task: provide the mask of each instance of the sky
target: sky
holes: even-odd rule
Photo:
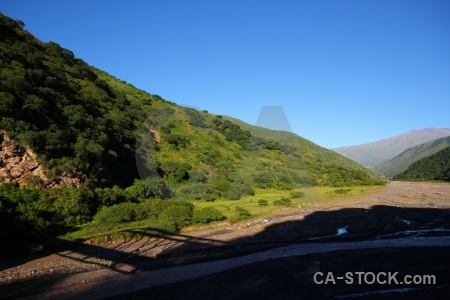
[[[450,1],[424,0],[315,0],[166,0],[162,1],[118,0],[0,0],[0,12],[14,19],[23,20],[26,29],[43,42],[54,41],[88,63],[136,86],[178,104],[191,106],[217,114],[228,115],[255,125],[264,107],[282,106],[292,131],[326,148],[361,144],[387,138],[413,130],[431,127],[450,128]]]

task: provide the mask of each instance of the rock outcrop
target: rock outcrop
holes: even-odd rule
[[[9,138],[4,132],[0,132],[0,141],[1,145],[0,152],[0,182],[13,182],[24,183],[27,179],[31,179],[33,177],[38,177],[44,182],[48,181],[43,168],[39,163],[35,154],[29,148],[20,146],[14,141]]]
[[[81,186],[85,180],[83,174],[76,172],[70,172],[76,175],[69,175],[69,171],[64,173],[59,176],[52,176],[52,179],[49,179],[48,173],[44,167],[39,162],[35,153],[30,148],[21,146],[15,141],[11,139],[2,131],[0,131],[0,182],[11,182],[18,183],[21,185],[27,185],[37,179],[42,182],[45,187],[58,186],[67,186],[71,185],[76,186]]]

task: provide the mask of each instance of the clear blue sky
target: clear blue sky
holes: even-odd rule
[[[326,148],[365,143],[386,138],[412,130],[430,127],[450,127],[450,1],[422,0],[321,1],[283,0],[222,0],[167,0],[161,1],[115,0],[1,0],[0,11],[10,17],[24,21],[26,29],[44,42],[54,41],[71,50],[86,62],[151,93],[157,94],[176,103],[194,106],[214,113],[234,116],[254,125],[263,106],[282,106],[294,132]]]

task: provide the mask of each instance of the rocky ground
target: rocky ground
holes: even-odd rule
[[[293,256],[268,260],[238,267],[213,274],[171,284],[157,286],[108,298],[117,300],[132,299],[406,299],[450,299],[450,290],[448,286],[450,279],[449,269],[450,261],[448,254],[450,247],[423,247],[393,248],[348,250]],[[415,276],[432,275],[436,278],[435,284],[407,284],[404,280],[407,275]],[[380,276],[380,283],[372,282],[373,278],[371,274],[382,274],[396,274],[389,283],[389,276]],[[316,278],[321,284],[314,283],[314,275],[317,271],[325,275]],[[334,279],[325,284],[326,277],[330,272]],[[359,281],[358,272],[364,272]]]
[[[447,236],[450,229],[450,184],[428,183],[390,182],[388,187],[372,195],[311,203],[297,212],[236,225],[223,224],[217,228],[165,238],[154,238],[150,237],[128,241],[107,241],[100,245],[78,245],[70,249],[53,253],[42,253],[32,256],[10,258],[0,261],[0,298],[12,298],[29,295],[36,296],[40,293],[71,288],[81,290],[111,279],[156,269],[178,266],[186,264],[236,257],[277,247],[295,244],[334,242],[350,242],[381,239],[394,239],[408,237]],[[419,253],[430,251],[435,262],[429,261],[428,266],[435,266],[449,249],[448,247],[431,247],[420,251],[416,248],[408,248],[403,251],[371,250],[359,258],[386,264],[387,251],[399,259],[404,252],[409,261]],[[306,263],[320,257],[336,268],[339,261],[326,254],[310,254],[301,259],[294,257],[291,265],[300,268]],[[260,276],[257,265],[253,264],[236,273],[230,270],[209,276],[219,276],[224,273],[224,283],[232,272],[238,278],[256,266],[254,276]],[[363,252],[345,251],[340,255],[348,258],[346,265],[351,266],[352,258]],[[442,279],[448,276],[449,266],[448,261],[440,269]],[[268,281],[279,268],[271,259],[272,271],[267,271]],[[162,287],[152,287],[151,293],[161,296],[165,293]],[[346,234],[337,235],[337,229],[346,229]],[[195,279],[200,286],[206,284],[200,279]],[[434,293],[444,291],[440,289],[428,289]],[[258,287],[256,283],[248,285],[249,289]],[[182,293],[185,299],[191,299],[188,293]],[[125,296],[134,299],[137,294]],[[358,290],[346,294],[359,294]],[[329,297],[331,293],[318,295]],[[210,287],[210,293],[214,293],[214,289]],[[428,272],[437,272],[434,268]],[[417,293],[426,293],[427,289]],[[221,291],[218,284],[217,291]]]

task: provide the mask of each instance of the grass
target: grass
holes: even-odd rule
[[[207,207],[212,207],[217,209],[222,212],[227,219],[223,221],[214,222],[209,224],[197,225],[191,225],[181,231],[184,233],[191,233],[200,230],[219,228],[223,226],[229,226],[229,222],[248,222],[252,220],[282,214],[300,211],[310,204],[314,205],[315,209],[327,209],[339,206],[339,202],[341,202],[352,197],[367,195],[378,191],[385,187],[377,185],[378,186],[362,186],[344,187],[345,190],[351,189],[345,194],[336,193],[336,191],[343,188],[329,187],[313,187],[299,188],[294,191],[302,192],[306,195],[301,198],[293,198],[289,195],[293,190],[259,189],[255,189],[255,195],[245,197],[240,200],[234,200],[220,199],[213,202],[209,202],[194,200],[189,201],[195,205],[195,211]],[[12,253],[16,251],[27,249],[32,252],[39,251],[45,248],[57,247],[67,243],[80,242],[88,240],[94,243],[102,243],[106,241],[119,240],[128,240],[145,236],[164,236],[164,230],[158,229],[158,224],[153,220],[143,220],[116,225],[112,228],[108,226],[101,227],[97,224],[88,223],[77,227],[72,231],[52,238],[41,241],[30,241],[24,244],[11,246],[1,246],[1,253]],[[248,210],[252,216],[248,219],[240,221],[236,220],[236,206]],[[291,200],[291,205],[288,207],[282,205],[278,206],[273,205],[274,201],[284,198]],[[262,199],[267,200],[269,205],[261,206],[258,201]]]
[[[351,189],[345,194],[340,194],[335,192],[341,188],[331,187],[313,187],[299,188],[294,191],[302,192],[306,195],[301,198],[293,198],[289,195],[293,190],[259,189],[255,189],[255,196],[246,196],[239,200],[235,200],[219,199],[213,202],[209,202],[196,200],[188,200],[195,205],[195,210],[199,210],[207,207],[212,207],[221,211],[226,218],[225,222],[231,222],[235,219],[237,206],[248,210],[252,216],[243,222],[250,220],[299,211],[304,207],[310,203],[319,204],[321,203],[328,207],[333,205],[334,201],[351,197],[361,196],[376,192],[384,187],[378,185],[376,186],[361,186],[345,187],[346,190]],[[156,234],[148,231],[155,224],[147,220],[142,220],[118,225],[113,228],[100,228],[91,224],[87,224],[80,226],[77,230],[59,237],[64,240],[72,240],[100,239],[104,236],[117,237],[126,236],[131,239],[129,232],[135,233],[141,231],[145,235],[152,236]],[[189,232],[200,229],[213,228],[218,224],[223,224],[223,220],[207,225],[191,225],[188,229]],[[273,201],[285,198],[290,199],[291,203],[290,207],[282,206],[275,206]],[[261,199],[267,200],[269,205],[263,206],[258,204]]]
[[[334,199],[361,196],[376,192],[385,187],[382,186],[354,186],[345,189],[351,189],[345,194],[339,194],[334,192],[340,188],[332,187],[313,187],[299,188],[295,190],[305,193],[305,197],[299,198],[292,198],[290,194],[292,190],[285,191],[272,189],[255,189],[255,196],[247,196],[239,200],[231,200],[221,199],[213,202],[191,201],[197,209],[208,207],[213,207],[219,210],[228,218],[233,216],[235,207],[238,206],[249,210],[252,215],[252,219],[290,212],[299,211],[305,205],[309,203],[322,202],[327,202],[329,205]],[[287,198],[291,200],[291,207],[279,206],[274,206],[272,202],[283,198]],[[261,199],[268,200],[268,206],[262,206],[257,202]]]

